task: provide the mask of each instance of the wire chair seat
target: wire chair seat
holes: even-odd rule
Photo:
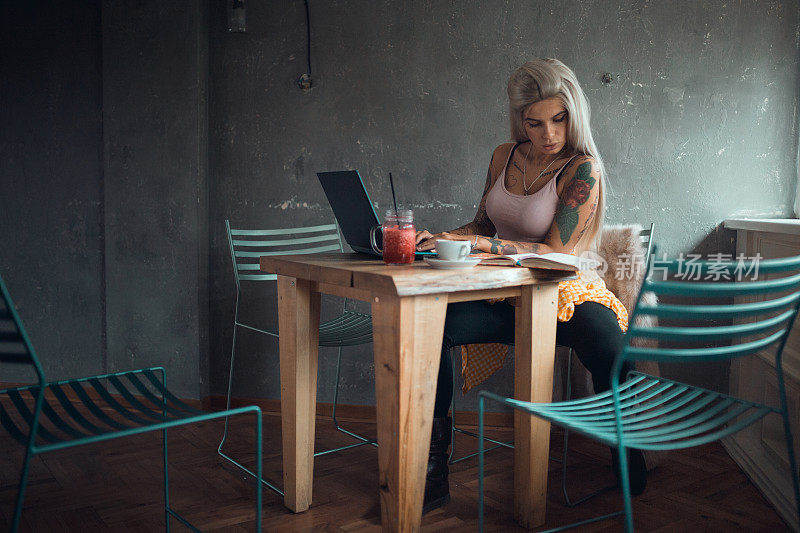
[[[168,430],[175,427],[243,414],[253,414],[255,419],[255,475],[260,479],[262,472],[262,416],[259,406],[248,406],[214,412],[203,412],[180,400],[166,386],[166,372],[163,366],[48,382],[44,372],[2,278],[0,278],[0,363],[7,363],[35,371],[36,383],[0,390],[0,425],[11,438],[22,445],[24,451],[12,520],[9,530],[13,533],[19,530],[32,458],[40,454],[155,431],[161,432],[162,446],[165,530],[169,531],[172,518],[193,531],[199,531],[170,504],[168,448]],[[257,531],[261,531],[262,505],[262,485],[255,482],[256,496],[254,513]]]
[[[665,450],[692,447],[721,439],[738,431],[777,409],[749,402],[713,391],[638,372],[630,372],[628,380],[619,386],[623,429],[626,447],[649,450]],[[546,404],[533,404],[482,392],[488,396],[521,410],[535,415],[614,447],[619,444],[613,405],[612,392],[607,392],[576,400]]]
[[[332,347],[353,346],[372,342],[372,326],[371,315],[360,313],[355,311],[345,310],[341,315],[336,318],[321,324],[319,330],[319,346],[324,347]]]
[[[205,416],[209,414],[185,404],[165,387],[155,372],[163,372],[163,368],[155,367],[139,370],[112,374],[85,379],[65,380],[45,384],[45,396],[42,407],[43,418],[37,432],[36,451],[45,452],[91,442],[96,442],[143,432],[163,429],[159,424],[170,426],[172,422]],[[21,444],[25,445],[30,433],[38,386],[24,386],[0,391],[0,398],[8,398],[0,403],[0,422],[10,435]],[[120,395],[128,405],[117,400],[112,395]]]

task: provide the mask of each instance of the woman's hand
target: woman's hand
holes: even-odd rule
[[[461,240],[472,241],[475,237],[472,235],[462,235],[445,232],[436,234],[432,234],[426,230],[416,232],[416,247],[418,251],[428,251],[434,249],[435,247],[436,240]]]

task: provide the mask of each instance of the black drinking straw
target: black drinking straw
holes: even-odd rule
[[[395,211],[395,215],[399,215],[396,199],[392,176],[391,172],[389,172],[390,185],[392,194]]]

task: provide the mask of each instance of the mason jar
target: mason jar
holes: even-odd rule
[[[412,210],[401,210],[395,211],[391,209],[386,211],[385,219],[382,225],[383,243],[382,254],[384,262],[391,265],[409,264],[414,262],[415,256],[415,246],[416,231],[414,223]]]

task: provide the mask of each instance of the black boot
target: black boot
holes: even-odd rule
[[[433,418],[431,441],[427,468],[423,507],[422,511],[423,515],[448,503],[450,499],[448,477],[449,472],[448,465],[448,450],[451,443],[451,421],[449,417]]]
[[[643,493],[645,489],[647,481],[647,468],[644,456],[641,450],[628,448],[626,451],[628,458],[628,463],[630,490],[633,496],[637,496]],[[619,457],[618,450],[612,447],[610,450],[612,457],[612,467],[619,487],[621,487]]]

